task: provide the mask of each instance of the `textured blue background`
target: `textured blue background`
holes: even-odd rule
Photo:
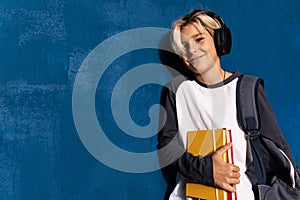
[[[300,164],[299,138],[300,122],[300,92],[298,88],[300,57],[300,0],[274,1],[246,1],[232,0],[224,1],[192,0],[188,1],[146,0],[97,0],[87,0],[83,1],[73,0],[1,0],[0,5],[0,199],[162,199],[165,188],[165,184],[160,171],[142,174],[132,174],[116,171],[102,164],[89,154],[79,139],[72,117],[72,89],[77,70],[88,53],[101,42],[117,33],[133,28],[151,26],[169,28],[176,18],[196,8],[208,8],[220,14],[232,30],[233,40],[232,54],[223,58],[225,69],[264,77],[268,96],[287,139],[291,146],[296,161]],[[127,70],[139,64],[151,62],[159,62],[159,56],[151,50],[142,52],[134,52],[116,60],[106,72],[102,87],[100,81],[97,96],[97,110],[107,110],[113,83]],[[154,151],[156,143],[155,137],[139,140],[126,136],[117,129],[108,110],[108,115],[98,117],[107,130],[112,133],[110,139],[123,148],[138,152]],[[145,86],[136,91],[131,100],[132,119],[138,124],[143,125],[148,124],[147,110],[151,105],[158,102],[160,87],[154,86]]]

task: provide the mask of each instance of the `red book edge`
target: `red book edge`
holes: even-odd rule
[[[227,153],[230,154],[227,156],[231,158],[231,162],[229,163],[234,164],[233,150],[233,146],[231,146],[231,148],[229,149]],[[228,200],[237,200],[237,196],[236,192],[232,193],[227,193],[229,194],[228,196]],[[231,130],[226,131],[228,132],[228,134],[227,141],[231,143],[232,144],[232,135]]]

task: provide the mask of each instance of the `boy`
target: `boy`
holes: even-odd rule
[[[247,146],[244,131],[238,126],[236,106],[236,85],[240,75],[239,71],[232,73],[224,70],[221,65],[220,56],[230,53],[231,41],[230,31],[226,26],[222,18],[212,12],[200,10],[197,10],[189,14],[178,19],[173,26],[171,36],[171,44],[176,53],[180,55],[186,68],[188,69],[190,75],[176,77],[169,83],[168,88],[162,94],[162,104],[166,110],[165,123],[162,129],[158,135],[158,149],[165,148],[161,157],[171,163],[171,167],[175,169],[180,174],[180,178],[170,195],[168,195],[170,200],[185,199],[185,180],[187,177],[191,181],[224,189],[230,192],[236,192],[238,199],[255,200],[251,182],[246,174],[246,158]],[[187,131],[196,130],[215,129],[218,128],[226,128],[232,131],[233,142],[224,146],[217,150],[214,154],[203,157],[198,157],[186,152],[185,153],[187,135]],[[267,100],[263,87],[259,86],[258,102],[261,115],[261,135],[274,141],[289,157],[293,161],[289,147],[282,134],[278,126],[273,112]],[[226,163],[222,159],[222,154],[226,152],[232,145],[235,165]]]

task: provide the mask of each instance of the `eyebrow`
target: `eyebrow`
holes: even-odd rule
[[[190,38],[194,39],[204,34],[202,33],[198,33],[189,37]],[[186,43],[189,39],[185,40],[183,40],[182,43]]]
[[[190,37],[195,38],[199,36],[203,35],[203,33],[200,33],[193,35]]]

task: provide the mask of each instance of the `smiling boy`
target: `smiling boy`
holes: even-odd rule
[[[230,31],[226,26],[223,20],[217,14],[207,11],[197,10],[176,20],[172,28],[171,41],[172,46],[175,52],[182,58],[186,68],[190,70],[192,76],[179,76],[174,78],[167,86],[162,95],[162,105],[165,109],[165,123],[158,135],[158,148],[161,149],[171,143],[175,144],[163,151],[165,159],[173,158],[171,165],[180,175],[175,187],[170,195],[167,195],[170,200],[177,200],[186,199],[185,194],[185,182],[186,178],[194,182],[221,188],[230,192],[236,192],[238,199],[255,200],[251,182],[246,174],[246,161],[247,143],[245,138],[245,134],[239,125],[237,120],[236,99],[236,88],[238,80],[240,76],[239,72],[229,72],[222,68],[221,64],[220,57],[229,53],[231,46],[231,38]],[[186,148],[187,132],[193,130],[217,129],[218,128],[226,128],[232,130],[232,143],[226,145],[217,150],[214,154],[202,157],[193,155],[187,152],[183,152],[180,156],[173,156]],[[261,112],[261,119],[262,123],[261,134],[272,139],[293,161],[289,147],[282,134],[278,126],[273,112],[267,100],[263,87],[260,85],[259,90],[258,101]],[[233,145],[233,152],[235,164],[225,163],[222,159],[222,155]]]

